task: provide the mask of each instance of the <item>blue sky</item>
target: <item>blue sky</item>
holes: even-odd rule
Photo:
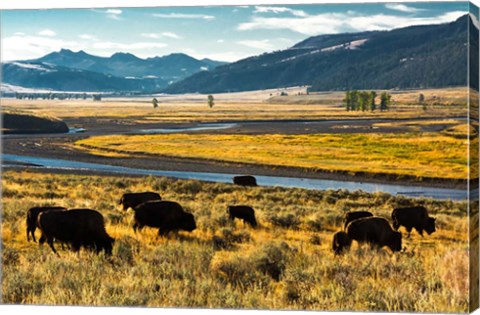
[[[371,30],[385,30],[412,25],[444,23],[449,22],[468,12],[468,2],[419,2],[389,3],[288,5],[210,6],[186,7],[132,8],[59,9],[39,10],[5,10],[0,12],[2,35],[2,61],[36,58],[64,48],[76,51],[83,50],[91,54],[102,56],[109,56],[116,52],[130,52],[142,58],[158,56],[179,52],[185,53],[197,58],[208,58],[226,61],[232,61],[265,52],[287,48],[310,36]]]

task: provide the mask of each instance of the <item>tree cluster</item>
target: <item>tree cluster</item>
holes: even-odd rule
[[[374,111],[377,109],[376,98],[378,94],[374,91],[360,91],[354,90],[352,91],[346,91],[344,102],[346,107],[347,111],[368,111],[366,110]],[[387,110],[391,102],[391,95],[385,92],[380,95],[380,111]]]

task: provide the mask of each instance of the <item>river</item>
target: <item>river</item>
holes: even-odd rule
[[[351,191],[358,190],[362,190],[366,192],[385,192],[394,195],[402,195],[410,197],[424,197],[442,200],[467,200],[468,196],[467,190],[417,186],[358,182],[352,181],[343,181],[287,177],[265,176],[251,174],[257,178],[257,183],[261,186],[273,186],[302,188],[319,190],[338,189],[346,189]],[[2,168],[18,167],[31,168],[42,168],[56,170],[69,170],[90,171],[130,175],[144,175],[161,176],[185,179],[193,179],[211,182],[232,183],[232,177],[239,174],[173,171],[141,169],[102,164],[81,162],[75,161],[7,154],[2,154]],[[478,189],[474,193],[478,196]]]

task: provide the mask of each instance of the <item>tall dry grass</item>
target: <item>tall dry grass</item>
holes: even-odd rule
[[[62,175],[7,171],[3,173],[2,264],[2,303],[69,305],[167,306],[185,307],[380,311],[463,312],[468,311],[468,236],[467,203],[426,199],[413,199],[381,193],[370,194],[359,191],[319,191],[270,187],[242,187],[234,185],[150,177],[107,177],[80,175]],[[25,239],[25,213],[30,206],[56,204],[68,207],[89,207],[99,210],[107,220],[106,231],[116,239],[112,256],[97,255],[83,250],[78,254],[58,248],[60,257],[55,256],[47,246],[41,247]],[[353,210],[367,210],[388,218],[393,206],[424,204],[437,219],[437,233],[422,238],[413,232],[410,239],[404,239],[405,251],[393,254],[388,249],[376,250],[354,244],[351,251],[335,258],[331,249],[331,238],[334,232],[341,229],[343,213]],[[124,191],[158,191],[164,199],[177,201],[196,216],[198,229],[191,233],[181,232],[166,238],[158,237],[155,230],[147,228],[135,235],[131,226],[133,213],[117,210],[118,199]],[[226,210],[227,204],[248,204],[254,207],[260,227],[255,229],[241,223],[228,221]]]

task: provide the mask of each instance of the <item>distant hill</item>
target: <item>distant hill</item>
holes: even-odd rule
[[[465,15],[454,22],[436,25],[415,26],[391,30],[316,36],[308,38],[288,49],[259,55],[218,67],[211,71],[197,73],[185,79],[170,85],[161,91],[167,93],[188,93],[193,92],[208,93],[231,92],[306,85],[311,85],[312,91],[329,90],[411,88],[426,88],[467,85],[467,59],[468,27],[473,25],[469,16]],[[474,32],[478,35],[478,28],[473,27]]]
[[[35,89],[44,89],[62,91],[108,92],[123,92],[127,91],[138,92],[150,92],[162,88],[168,84],[160,79],[149,78],[137,79],[133,78],[129,79],[102,73],[58,66],[52,64],[39,62],[9,62],[2,64],[2,82],[16,87]]]
[[[168,83],[180,80],[200,71],[211,70],[218,66],[226,63],[207,59],[199,60],[185,54],[177,53],[164,56],[144,59],[139,58],[132,54],[128,53],[116,53],[109,57],[102,57],[91,55],[83,51],[75,52],[65,49],[63,49],[58,52],[53,52],[43,57],[28,61],[36,63],[47,63],[68,68],[85,70],[109,74],[119,77],[152,78],[158,78]]]

